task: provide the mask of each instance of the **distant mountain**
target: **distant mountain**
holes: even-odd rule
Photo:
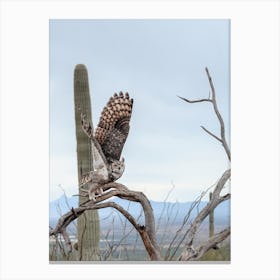
[[[188,212],[193,202],[166,202],[150,201],[152,206],[155,218],[156,221],[161,220],[161,223],[172,220],[174,224],[180,224]],[[68,197],[62,196],[58,199],[50,202],[49,207],[49,211],[50,225],[53,226],[55,225],[60,216],[68,212],[71,207],[78,207],[78,197]],[[225,201],[216,208],[214,212],[215,221],[215,225],[224,225],[229,224],[230,220],[230,201]],[[128,209],[133,216],[137,218],[140,214],[142,209],[140,204],[135,202],[129,202],[129,201],[117,198],[111,199],[125,209]],[[116,216],[116,210],[109,208],[98,210],[100,219],[104,223],[111,223],[112,217]],[[198,211],[202,209],[208,202],[202,200],[198,207],[195,207],[191,213],[190,217],[193,218],[197,215]],[[122,217],[120,214],[118,217]],[[206,223],[209,221],[206,219]],[[143,216],[142,219],[143,222]]]

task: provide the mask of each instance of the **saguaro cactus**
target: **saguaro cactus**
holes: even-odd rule
[[[77,149],[77,154],[78,176],[79,182],[82,175],[87,172],[93,170],[93,158],[91,152],[91,140],[86,136],[81,127],[81,113],[85,114],[88,121],[92,123],[91,103],[90,98],[88,78],[87,70],[85,66],[81,64],[75,66],[74,75],[74,92],[75,114],[76,131]],[[99,219],[97,210],[92,211],[86,211],[83,215],[78,218],[78,254],[79,260],[86,261],[99,260],[99,246],[100,230]],[[79,199],[79,204],[83,203],[87,198],[80,196]]]
[[[209,213],[209,237],[211,238],[214,234],[214,210],[211,210]],[[212,199],[213,194],[211,191],[209,194],[209,201],[213,200]]]

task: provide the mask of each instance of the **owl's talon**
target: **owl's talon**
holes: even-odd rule
[[[89,200],[91,200],[95,202],[96,200],[95,194],[93,193],[89,193]]]
[[[98,190],[98,193],[100,196],[104,193],[102,188],[101,186]]]

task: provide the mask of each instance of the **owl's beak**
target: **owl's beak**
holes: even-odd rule
[[[123,162],[125,161],[123,157],[121,158],[121,162],[125,163]]]

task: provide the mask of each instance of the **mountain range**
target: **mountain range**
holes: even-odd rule
[[[154,214],[156,222],[157,221],[161,220],[161,222],[167,221],[168,219],[173,221],[174,224],[180,224],[188,212],[190,208],[193,203],[192,201],[184,202],[180,202],[150,201]],[[49,203],[49,212],[50,226],[54,226],[58,220],[60,216],[68,212],[72,207],[74,208],[78,207],[78,196],[67,197],[63,195],[61,197]],[[227,200],[216,207],[215,212],[214,210],[215,225],[228,225],[230,222],[230,202],[231,201]],[[135,202],[131,202],[115,197],[110,201],[114,201],[128,211],[132,215],[136,218],[140,215],[142,209],[140,204]],[[99,209],[99,219],[105,223],[110,223],[111,218],[117,215],[123,217],[120,215],[116,214],[116,210],[111,208]],[[190,218],[193,219],[197,214],[207,203],[207,201],[201,201],[199,205],[194,208],[190,215]],[[143,220],[143,214],[139,221]],[[208,219],[204,220],[207,224]]]

